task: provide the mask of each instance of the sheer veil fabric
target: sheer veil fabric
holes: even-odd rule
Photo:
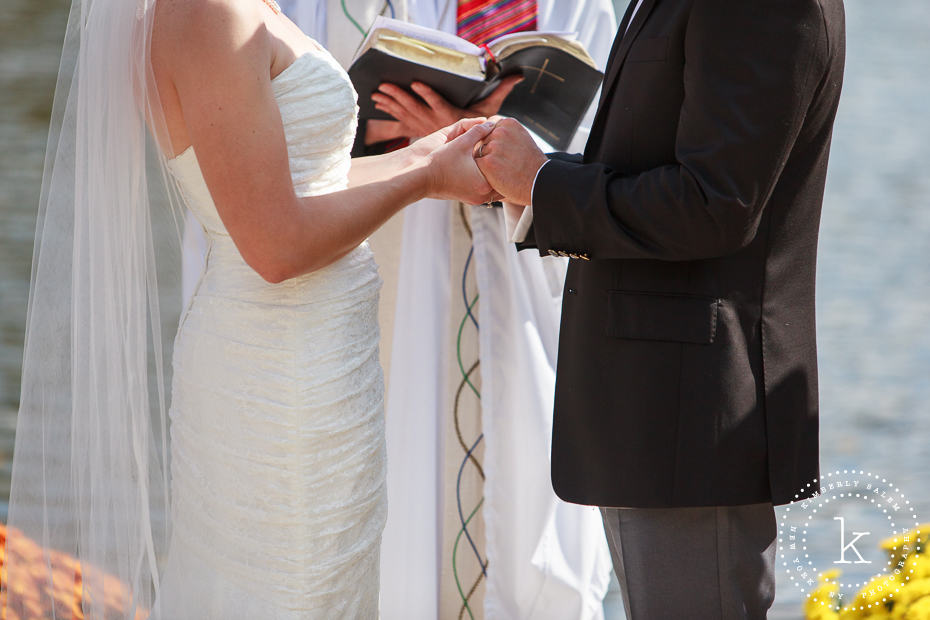
[[[17,425],[3,582],[6,617],[36,617],[24,597],[38,598],[49,618],[72,618],[75,603],[82,606],[87,619],[145,617],[159,591],[159,562],[167,546],[169,505],[166,439],[166,396],[151,214],[153,195],[171,196],[164,156],[151,136],[166,136],[148,55],[155,0],[73,0],[65,37],[49,135],[38,216],[24,354],[21,403]],[[41,557],[29,558],[15,552],[30,540],[41,548]],[[69,555],[80,563],[61,561]]]

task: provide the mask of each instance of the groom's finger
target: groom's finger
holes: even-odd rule
[[[494,123],[494,129],[485,141],[487,144],[483,152],[486,155],[490,154],[498,143],[508,144],[518,140],[521,136],[521,132],[525,132],[525,130],[519,122],[507,117],[493,116],[488,120]]]
[[[496,122],[492,128],[487,137],[483,139],[475,153],[476,159],[486,157],[494,153],[497,149],[497,145],[501,140],[502,137],[498,129],[498,125]]]

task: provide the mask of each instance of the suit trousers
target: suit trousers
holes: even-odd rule
[[[774,570],[777,530],[773,504],[767,502],[749,505],[675,508],[600,508],[616,574],[621,588],[626,613],[628,620],[669,620],[673,619],[706,620],[764,619],[774,600],[775,590]]]

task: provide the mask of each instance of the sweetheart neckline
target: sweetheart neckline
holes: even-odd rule
[[[303,59],[311,56],[316,52],[321,52],[325,50],[319,50],[311,49],[304,52],[297,56],[294,60],[275,76],[270,79],[272,84],[288,72]]]

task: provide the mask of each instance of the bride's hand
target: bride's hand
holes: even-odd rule
[[[415,159],[425,158],[444,145],[462,135],[472,128],[487,121],[484,117],[464,119],[449,125],[421,138],[414,140],[408,148],[410,156]]]
[[[494,127],[494,123],[477,119],[465,119],[456,123],[418,141],[423,149],[433,149],[425,156],[428,175],[428,195],[435,198],[459,200],[468,204],[479,204],[499,199],[499,196],[487,182],[475,163],[473,154],[477,144],[490,134]]]

